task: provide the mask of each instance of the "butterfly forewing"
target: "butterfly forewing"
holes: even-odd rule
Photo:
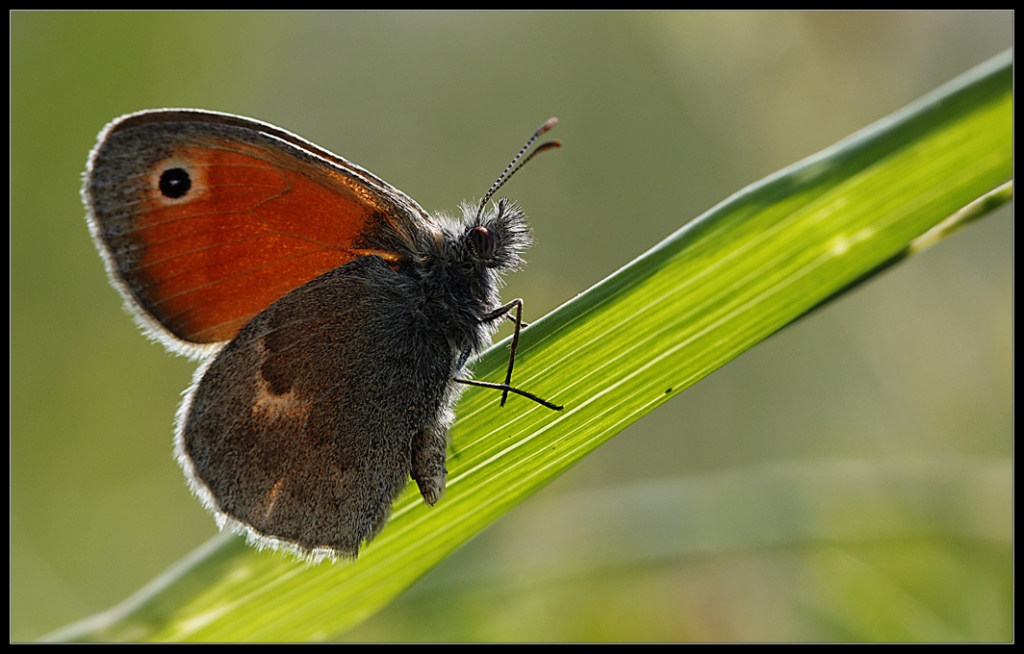
[[[284,140],[288,133],[255,123],[247,126],[243,118],[225,117],[226,124],[201,119],[218,114],[164,112],[131,116],[111,125],[92,156],[85,188],[93,230],[132,303],[156,325],[184,342],[208,344],[232,339],[250,319],[291,290],[328,271],[366,254],[380,255],[394,265],[410,256],[411,234],[427,223],[426,213],[405,196],[368,173],[319,148],[301,149],[302,139]]]

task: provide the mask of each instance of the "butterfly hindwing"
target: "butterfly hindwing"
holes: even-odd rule
[[[305,552],[325,548],[355,557],[361,543],[375,534],[383,524],[394,499],[407,483],[414,458],[444,462],[444,434],[450,421],[450,395],[458,391],[451,378],[455,361],[443,333],[421,327],[413,282],[393,272],[379,257],[365,257],[320,277],[282,298],[251,322],[208,366],[191,398],[179,436],[179,455],[197,491],[217,512]]]

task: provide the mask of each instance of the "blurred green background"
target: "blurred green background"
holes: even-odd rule
[[[197,107],[240,114],[277,124],[368,168],[434,211],[481,196],[533,129],[554,114],[564,148],[538,159],[503,190],[526,207],[537,241],[503,295],[526,298],[526,318],[547,312],[606,276],[730,193],[853,132],[1012,45],[1011,12],[817,13],[31,13],[11,14],[11,640],[30,639],[117,603],[215,533],[214,521],[190,495],[171,453],[173,415],[195,366],[146,341],[123,311],[88,235],[78,191],[86,157],[104,123],[126,112],[159,107]],[[769,339],[631,427],[436,568],[397,602],[344,637],[365,640],[1004,640],[1012,638],[1012,205]]]

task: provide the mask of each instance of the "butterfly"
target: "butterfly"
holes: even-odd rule
[[[276,126],[231,114],[184,109],[144,111],[123,116],[106,125],[89,157],[82,192],[89,228],[112,282],[145,332],[173,352],[203,360],[178,412],[174,451],[191,488],[224,528],[246,533],[252,544],[287,550],[307,559],[351,557],[385,525],[393,501],[412,477],[428,505],[437,503],[445,491],[447,434],[462,387],[471,384],[500,390],[502,406],[511,392],[558,411],[562,407],[510,385],[524,304],[520,298],[502,305],[497,292],[501,274],[518,268],[532,237],[522,208],[504,198],[487,204],[500,187],[534,155],[561,145],[551,140],[526,153],[557,121],[544,122],[477,205],[462,204],[460,217],[426,213],[414,200],[366,170]],[[486,346],[504,318],[516,323],[505,380],[497,383],[468,380],[467,361]]]

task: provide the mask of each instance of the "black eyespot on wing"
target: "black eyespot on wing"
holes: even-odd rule
[[[192,182],[188,172],[181,168],[172,168],[162,172],[159,182],[159,187],[162,194],[166,197],[173,199],[177,199],[182,197],[187,194],[191,187]]]

